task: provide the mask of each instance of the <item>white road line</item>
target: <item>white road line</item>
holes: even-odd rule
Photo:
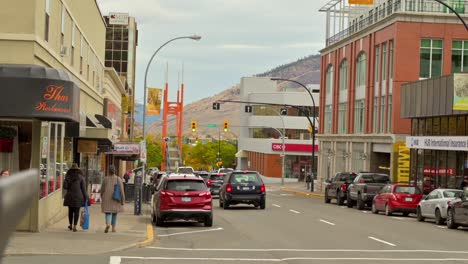
[[[281,206],[276,204],[272,204],[272,206],[280,208]]]
[[[347,206],[339,206],[342,208],[347,208]]]
[[[282,196],[293,196],[293,194],[279,194]]]
[[[121,257],[117,256],[111,256],[109,262],[109,264],[120,264],[121,262]]]
[[[467,261],[468,258],[361,258],[348,258],[326,257],[302,257],[282,258],[274,259],[272,258],[268,259],[254,258],[220,258],[214,257],[210,258],[192,257],[191,258],[187,257],[183,258],[184,257],[126,257],[122,256],[121,259],[128,259],[151,260],[168,260],[191,261],[239,261],[262,262],[284,262],[298,260],[339,260],[362,261],[404,261],[406,262],[411,261],[415,261],[419,262],[426,261],[442,262],[443,261]]]
[[[146,247],[146,249],[153,249],[171,251],[200,251],[239,252],[357,252],[380,253],[433,253],[456,254],[467,254],[468,256],[468,251],[456,251],[434,250],[387,250],[355,249],[293,249],[281,249],[243,248],[236,249],[234,248],[178,248],[156,247]]]
[[[331,222],[326,221],[326,220],[321,219],[318,221],[325,223],[329,225],[335,226],[335,224]]]
[[[386,241],[373,237],[369,236],[368,238],[384,244],[392,246],[396,246],[396,245]]]
[[[447,227],[445,226],[440,226],[438,225],[435,227],[443,229],[447,229]]]
[[[394,219],[401,220],[405,220],[408,218],[396,217],[392,217]]]
[[[293,210],[288,210],[291,212],[298,214],[300,214],[300,212]]]
[[[195,231],[181,232],[169,234],[158,235],[158,237],[166,237],[178,235],[188,234],[201,233],[206,232],[219,231],[224,229],[220,227],[219,228],[203,230]]]
[[[368,211],[360,211],[363,213],[368,213]]]

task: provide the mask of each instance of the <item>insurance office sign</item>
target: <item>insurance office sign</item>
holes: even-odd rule
[[[406,144],[408,148],[419,149],[441,150],[464,151],[468,151],[468,137],[464,136],[411,136],[406,138]]]

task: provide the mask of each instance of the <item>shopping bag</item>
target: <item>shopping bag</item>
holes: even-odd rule
[[[89,223],[90,219],[88,208],[87,202],[84,207],[84,209],[81,214],[80,225],[84,231],[89,229]]]
[[[120,186],[120,180],[118,179],[116,184],[114,186],[114,190],[112,195],[112,199],[116,201],[121,202],[122,198]]]

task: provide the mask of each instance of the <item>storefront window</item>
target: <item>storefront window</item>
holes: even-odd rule
[[[464,136],[465,134],[465,125],[466,127],[465,120],[465,116],[459,116],[457,122],[457,130],[456,135],[459,136]]]
[[[418,135],[418,119],[412,119],[411,124],[411,135],[415,136]]]
[[[439,117],[435,117],[434,119],[433,117],[432,124],[432,135],[435,136],[439,136],[440,134],[441,128],[440,119]]]
[[[432,120],[433,119],[429,118],[427,119],[421,119],[420,121],[423,125],[423,129],[425,126],[425,131],[424,129],[420,131],[420,135],[425,135],[429,136],[433,135]]]
[[[440,120],[440,134],[436,134],[442,136],[448,135],[449,131],[448,133],[449,125],[449,121],[448,117],[441,117]]]
[[[449,124],[448,135],[457,135],[457,118],[456,116],[452,116],[450,117],[449,118]]]
[[[65,124],[60,122],[42,122],[41,135],[41,162],[40,169],[41,167],[40,198],[46,197],[49,194],[61,189],[62,183],[67,167],[64,163],[64,144]]]

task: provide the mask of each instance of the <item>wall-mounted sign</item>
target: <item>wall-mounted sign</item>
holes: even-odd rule
[[[450,175],[455,175],[456,169],[454,168],[438,168],[424,167],[424,175],[439,175],[444,176],[442,175],[447,175],[452,176]]]
[[[285,144],[285,151],[298,152],[307,152],[311,153],[312,149],[312,145],[304,144]],[[282,151],[283,149],[283,144],[281,143],[272,143],[272,150],[275,151]],[[315,145],[315,152],[318,152],[318,145]]]
[[[397,174],[393,178],[393,180],[397,183],[409,183],[410,173],[410,150],[405,143],[406,142],[396,142],[394,145],[394,151],[396,155],[397,159],[396,160],[396,169],[393,175]]]
[[[468,151],[468,137],[464,136],[411,136],[406,138],[406,144],[409,148],[420,149],[443,150],[464,151]]]
[[[117,143],[113,145],[114,151],[114,153],[119,154],[136,154],[136,155],[140,153],[140,146],[139,144],[127,143]]]
[[[109,15],[109,24],[112,25],[128,25],[129,14],[128,13],[124,13],[110,12]]]

